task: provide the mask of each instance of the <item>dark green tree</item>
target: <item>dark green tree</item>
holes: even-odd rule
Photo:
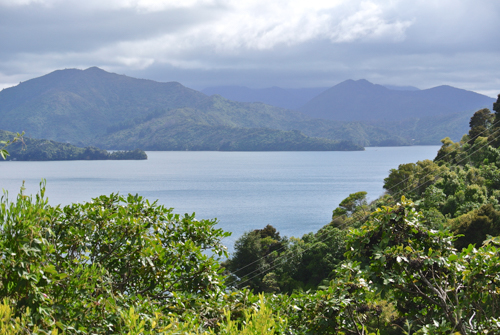
[[[491,126],[494,116],[489,109],[485,108],[474,113],[474,114],[471,118],[469,125],[470,126],[469,135],[469,139],[468,143],[472,145],[478,136],[487,137],[489,136],[489,130]]]
[[[360,209],[360,207],[366,206],[367,204],[366,198],[367,192],[361,191],[362,192],[351,193],[348,197],[341,201],[339,205],[333,212],[332,219],[344,215],[349,217],[355,212]]]
[[[332,220],[330,224],[336,227],[341,229],[345,229],[351,226],[356,226],[360,224],[365,216],[369,213],[366,197],[367,192],[361,191],[362,192],[351,193],[347,198],[343,199],[337,208],[333,211],[332,216]]]
[[[405,195],[413,199],[417,199],[425,192],[426,188],[433,184],[437,180],[439,179],[441,173],[445,168],[441,167],[437,164],[430,160],[423,160],[416,163],[400,164],[397,169],[391,169],[388,177],[384,179],[384,187],[388,192],[390,194],[397,198],[403,195]]]
[[[500,133],[499,135],[500,129],[500,95],[499,93],[497,100],[493,105],[494,115],[494,124],[490,132],[490,136],[489,140],[492,141],[492,145],[495,147],[499,147],[500,145]]]
[[[500,211],[497,211],[492,204],[485,204],[478,209],[474,210],[455,219],[451,223],[451,229],[458,237],[454,244],[458,250],[465,248],[470,244],[472,244],[478,247],[487,239],[488,235],[493,236],[500,236]]]
[[[495,119],[500,119],[499,114],[500,116],[500,93],[497,98],[497,100],[493,105],[493,109],[495,112]]]
[[[345,241],[348,230],[338,228],[330,224],[322,228],[316,233],[305,234],[301,239],[291,239],[289,248],[284,256],[286,260],[280,269],[281,282],[283,286],[282,291],[290,292],[294,289],[315,290],[321,285],[333,278],[333,272],[344,258],[345,248]]]
[[[287,239],[281,237],[278,231],[272,225],[267,225],[264,229],[259,229],[244,233],[235,243],[235,251],[232,258],[228,259],[224,264],[231,275],[232,280],[231,285],[239,287],[247,287],[257,292],[266,292],[278,290],[277,278],[275,272],[271,271],[274,267],[274,262],[286,249]]]

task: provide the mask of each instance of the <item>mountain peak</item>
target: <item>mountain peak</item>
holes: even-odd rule
[[[359,84],[365,85],[369,84],[370,85],[374,85],[374,84],[365,79],[360,79],[356,81],[355,82]]]
[[[94,67],[90,67],[83,71],[86,72],[91,72],[108,73],[108,72],[96,66],[92,66]]]
[[[381,85],[375,84],[372,83],[365,79],[361,79],[357,80],[348,79],[332,87],[331,89],[342,87],[343,88],[348,88],[367,89],[371,89],[377,87],[382,87]]]
[[[491,105],[491,98],[469,91],[445,85],[425,90],[392,90],[384,86],[371,83],[364,79],[358,80],[347,80],[329,89],[311,100],[298,110],[311,117],[341,121],[367,121],[374,120],[385,121],[427,117],[469,111]]]

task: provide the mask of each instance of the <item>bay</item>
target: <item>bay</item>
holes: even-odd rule
[[[197,219],[219,219],[218,227],[233,233],[224,242],[231,251],[236,239],[246,231],[262,228],[268,224],[274,225],[282,235],[299,237],[308,232],[314,232],[329,222],[334,208],[351,193],[366,190],[370,201],[383,194],[383,180],[392,168],[397,168],[399,164],[434,158],[440,146],[414,146],[410,147],[368,147],[365,151],[345,152],[196,152],[190,151],[148,152],[148,161],[92,161],[0,162],[0,187],[7,191],[10,199],[14,200],[24,180],[27,194],[37,193],[41,179],[47,180],[46,194],[53,205],[88,201],[100,195],[113,193],[128,194],[138,194],[169,207],[173,207],[175,213],[196,213]]]

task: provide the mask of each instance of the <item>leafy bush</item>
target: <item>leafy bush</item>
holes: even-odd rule
[[[145,318],[153,318],[157,312],[168,314],[184,296],[195,296],[201,299],[213,299],[219,295],[224,295],[224,279],[218,258],[226,255],[225,247],[219,241],[230,234],[214,228],[215,220],[195,220],[194,215],[181,216],[164,207],[146,200],[139,196],[122,197],[116,194],[98,197],[87,203],[69,205],[64,208],[49,206],[42,187],[40,193],[34,197],[19,194],[15,202],[9,202],[5,195],[0,201],[0,299],[8,299],[17,318],[29,310],[32,324],[47,329],[56,326],[61,330],[84,333],[93,332],[119,332],[122,312],[132,307]]]

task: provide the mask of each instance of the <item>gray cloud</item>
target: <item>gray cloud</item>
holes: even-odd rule
[[[423,88],[446,84],[480,92],[493,96],[500,92],[500,68],[497,64],[500,54],[500,19],[500,2],[484,0],[462,0],[364,1],[346,0],[330,1],[312,0],[306,1],[268,0],[236,1],[231,0],[179,1],[125,0],[79,2],[72,0],[0,0],[0,88],[61,68],[98,66],[113,72],[162,81],[178,81],[188,86],[200,89],[212,85],[244,85],[252,87],[306,87],[331,86],[343,80],[364,78],[381,84],[412,85]]]
[[[84,52],[124,41],[139,41],[164,34],[174,34],[181,33],[187,27],[217,18],[211,9],[200,9],[195,13],[185,8],[175,8],[165,12],[157,12],[139,13],[132,9],[120,9],[114,10],[108,9],[97,11],[85,8],[76,8],[70,4],[65,4],[55,7],[49,7],[38,5],[16,7],[4,7],[0,12],[0,39],[2,43],[0,54],[9,55],[20,53],[31,53],[35,54],[51,52]]]

